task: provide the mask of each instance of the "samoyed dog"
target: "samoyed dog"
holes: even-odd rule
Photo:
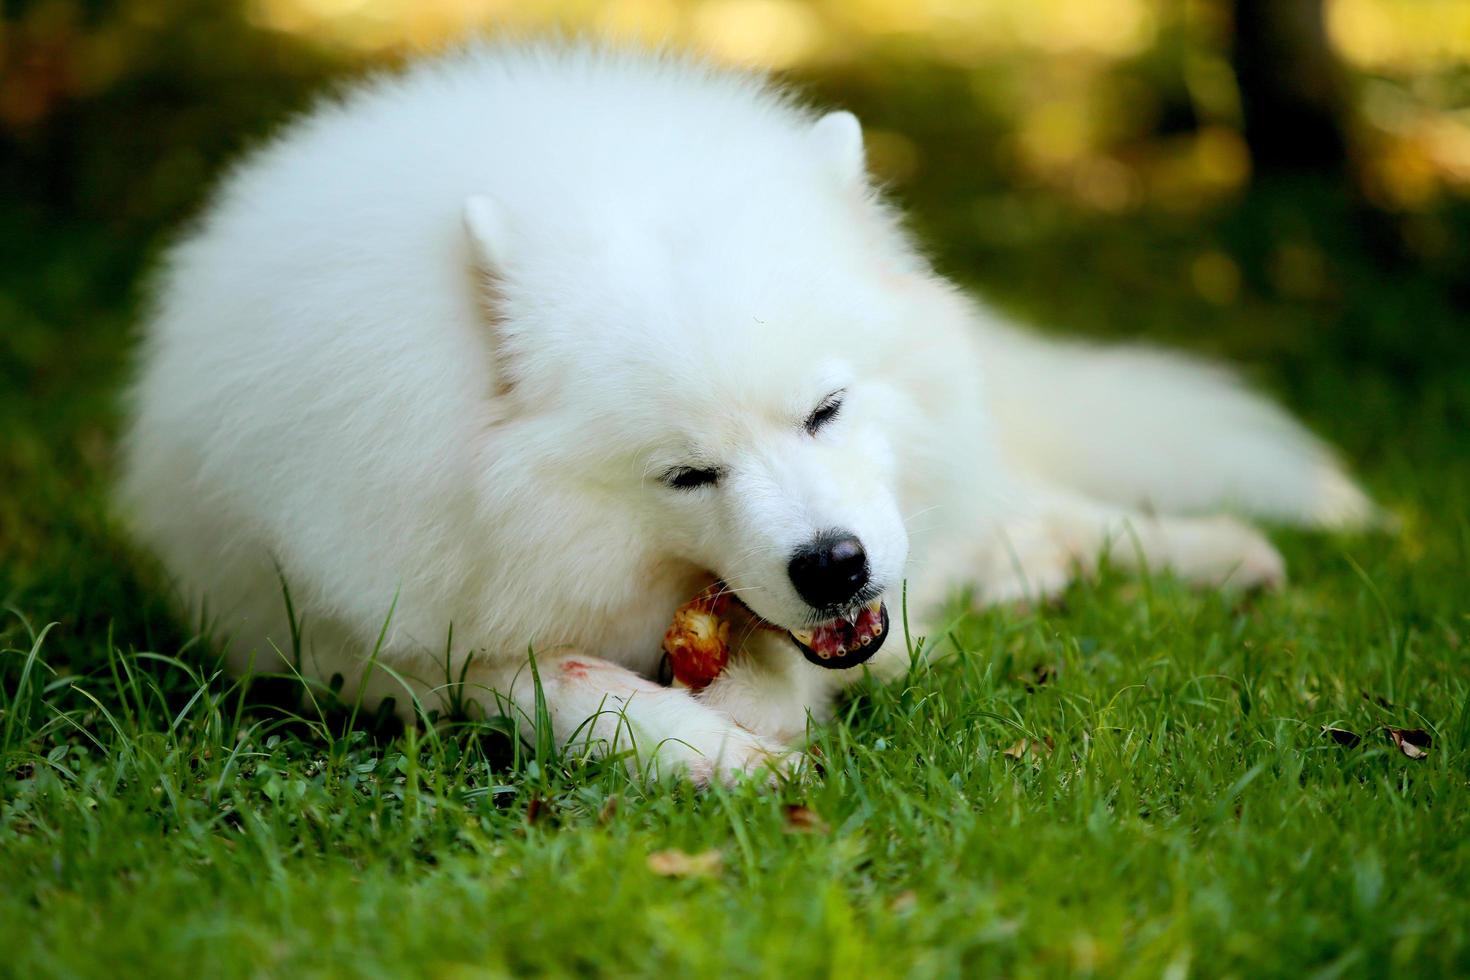
[[[371,82],[305,115],[238,167],[165,263],[139,359],[120,496],[131,527],[172,573],[186,609],[205,616],[238,671],[298,669],[318,681],[343,675],[347,694],[429,712],[457,697],[531,722],[540,694],[557,740],[576,751],[622,753],[643,771],[719,780],[790,764],[798,741],[865,660],[878,672],[908,661],[897,613],[901,597],[917,621],[955,594],[990,603],[1051,595],[1109,551],[1113,564],[1163,570],[1208,586],[1263,587],[1281,582],[1284,563],[1263,535],[1227,512],[1321,527],[1369,521],[1374,509],[1318,440],[1223,371],[1155,350],[1039,340],[937,277],[866,175],[860,122],[846,112],[815,114],[763,80],[680,57],[575,45],[477,46]],[[657,684],[661,639],[674,611],[715,580],[736,597],[755,627],[737,631],[730,667],[701,692]]]

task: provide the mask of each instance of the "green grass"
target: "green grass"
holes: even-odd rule
[[[1278,533],[1294,579],[1283,592],[1242,601],[1188,591],[1167,577],[1077,585],[1057,608],[972,614],[955,626],[963,655],[917,666],[903,682],[859,692],[817,737],[824,773],[779,793],[633,785],[618,767],[579,763],[511,741],[496,723],[404,731],[343,712],[297,713],[289,696],[231,680],[167,612],[154,573],[120,536],[104,503],[136,285],[156,240],[151,229],[65,222],[25,207],[0,210],[0,593],[9,607],[0,626],[0,969],[11,975],[494,975],[509,973],[934,975],[989,974],[1448,976],[1470,973],[1470,411],[1462,312],[1434,270],[1382,270],[1336,233],[1348,219],[1293,193],[1203,215],[1086,219],[1038,196],[972,190],[963,168],[935,168],[906,195],[943,266],[1038,320],[1105,336],[1149,336],[1234,358],[1345,449],[1373,492],[1404,518],[1400,534],[1353,539]],[[1322,249],[1332,290],[1310,299],[1276,294],[1264,277],[1273,235]],[[1187,263],[1203,249],[1225,249],[1243,267],[1240,301],[1215,307],[1190,292]],[[650,854],[719,852],[713,874],[667,878],[650,869]],[[1428,729],[1434,741],[1426,759],[1409,760],[1385,739],[1383,726]],[[1364,734],[1354,749],[1323,738],[1324,724]],[[906,106],[873,106],[863,115],[905,124]],[[945,141],[915,116],[911,131],[923,149]],[[791,833],[793,804],[814,811],[816,827]],[[1036,757],[1006,755],[1023,738],[1052,746]],[[1432,217],[1463,233],[1470,223],[1449,213]]]
[[[30,675],[6,686],[0,937],[16,975],[134,972],[168,975],[548,971],[923,974],[1063,972],[1253,974],[1454,975],[1470,964],[1466,766],[1470,685],[1458,644],[1466,623],[1434,562],[1404,560],[1381,542],[1338,548],[1288,540],[1304,584],[1243,607],[1163,581],[1076,588],[1061,611],[973,616],[960,631],[967,653],[855,698],[818,739],[825,775],[779,794],[631,785],[617,768],[509,758],[511,745],[494,727],[382,736],[255,705],[199,661],[120,652],[89,676],[54,677],[44,666],[49,636],[13,653]],[[720,873],[688,880],[654,875],[647,856],[663,849],[722,853]],[[1435,741],[1427,760],[1407,760],[1377,730],[1384,725],[1429,728]],[[808,805],[826,828],[789,834],[786,804]],[[1366,734],[1361,747],[1342,749],[1319,734],[1328,723]],[[1018,761],[1005,753],[1023,738],[1052,741],[1050,753]],[[1056,674],[1038,686],[1036,667]]]

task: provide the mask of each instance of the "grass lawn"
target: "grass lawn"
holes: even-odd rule
[[[1470,415],[1461,324],[1431,281],[1367,272],[1323,241],[1335,296],[1302,301],[1252,283],[1253,220],[1058,222],[1009,201],[1010,226],[975,217],[996,202],[961,197],[959,169],[908,194],[943,267],[987,288],[1006,306],[1073,330],[1159,337],[1236,359],[1346,450],[1373,493],[1403,517],[1399,534],[1350,539],[1278,533],[1293,579],[1284,592],[1245,600],[1190,592],[1166,577],[1079,584],[1056,609],[984,611],[955,622],[962,655],[916,666],[904,682],[861,691],[817,738],[825,773],[808,785],[771,793],[633,785],[616,766],[584,764],[513,744],[493,722],[397,733],[369,719],[295,712],[278,692],[239,686],[169,617],[153,572],[127,546],[106,513],[105,496],[136,281],[153,240],[43,220],[18,208],[0,221],[0,596],[8,605],[0,630],[0,972],[18,976],[498,975],[519,972],[871,976],[1004,974],[1417,976],[1470,974]],[[1187,263],[1203,248],[1244,256],[1241,298],[1216,306],[1190,292]],[[1384,727],[1427,730],[1428,756],[1412,760],[1389,741]],[[1352,748],[1324,736],[1323,725],[1361,734]]]

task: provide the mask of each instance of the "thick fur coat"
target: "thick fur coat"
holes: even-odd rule
[[[1102,553],[1211,584],[1268,585],[1282,580],[1282,561],[1264,537],[1224,510],[1315,526],[1366,521],[1373,509],[1315,438],[1222,371],[1157,351],[1041,341],[936,277],[866,177],[860,126],[848,113],[813,114],[762,80],[677,57],[553,45],[473,48],[367,84],[303,117],[233,171],[197,225],[169,254],[147,329],[132,399],[121,500],[136,535],[162,558],[190,612],[202,614],[238,670],[281,670],[283,657],[318,679],[344,674],[347,692],[440,708],[451,680],[488,709],[533,718],[532,649],[557,738],[590,751],[627,750],[646,770],[726,777],[779,761],[858,670],[827,670],[802,656],[786,632],[844,616],[844,594],[815,604],[835,533],[861,551],[852,600],[893,603],[905,586],[915,616],[965,588],[986,603],[1051,594]],[[773,629],[750,630],[726,673],[700,694],[654,684],[661,637],[673,611],[715,577]],[[906,659],[902,638],[881,645],[872,667]],[[302,634],[295,648],[281,582],[289,584]],[[797,581],[797,554],[818,562]]]

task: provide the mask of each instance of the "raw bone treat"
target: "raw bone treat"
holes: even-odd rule
[[[703,689],[721,673],[728,662],[730,623],[726,617],[730,610],[731,596],[721,583],[715,583],[676,611],[672,622],[665,634],[662,645],[671,671],[674,684],[697,691]]]

